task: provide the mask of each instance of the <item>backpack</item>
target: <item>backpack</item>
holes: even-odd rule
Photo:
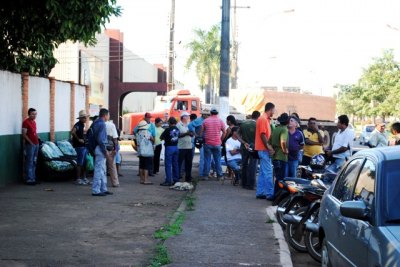
[[[95,153],[95,149],[97,145],[95,130],[94,130],[93,126],[94,122],[88,130],[86,134],[86,147],[89,153],[90,153],[93,157]]]

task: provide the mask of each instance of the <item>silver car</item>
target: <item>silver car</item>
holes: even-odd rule
[[[319,235],[321,244],[322,266],[400,266],[400,166],[400,146],[363,150],[354,155],[341,170],[329,190],[326,191],[321,203],[319,221]]]

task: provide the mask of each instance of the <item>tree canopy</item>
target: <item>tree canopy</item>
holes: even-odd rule
[[[381,58],[374,58],[372,64],[365,69],[357,83],[352,85],[337,85],[336,87],[340,89],[337,99],[337,104],[338,112],[360,117],[367,116],[379,116],[384,119],[388,116],[400,116],[400,98],[399,94],[400,84],[400,64],[395,60],[393,50],[385,50]]]
[[[210,104],[210,99],[211,89],[218,88],[219,83],[220,63],[220,46],[221,42],[220,35],[220,24],[213,26],[207,31],[200,29],[194,29],[194,39],[185,46],[192,52],[186,62],[186,68],[189,69],[194,63],[197,76],[202,90],[206,87],[206,102]]]
[[[75,41],[80,41],[87,45],[92,45],[96,43],[95,34],[99,32],[112,15],[119,16],[121,12],[121,8],[116,5],[116,0],[41,0],[31,1],[16,0],[8,2],[0,7],[0,33],[3,37],[0,41],[0,69],[16,72],[28,71],[31,75],[47,76],[57,62],[53,55],[53,50],[60,44],[68,40]]]

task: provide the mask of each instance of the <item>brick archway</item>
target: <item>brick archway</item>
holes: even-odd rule
[[[119,129],[122,125],[122,120],[120,116],[122,115],[122,106],[123,100],[127,94],[134,92],[157,92],[158,95],[164,95],[167,91],[166,72],[162,66],[156,66],[158,69],[157,82],[142,82],[138,83],[132,82],[123,82],[123,34],[118,30],[106,30],[106,34],[110,37],[110,51],[109,58],[111,59],[109,65],[109,107],[111,118]]]

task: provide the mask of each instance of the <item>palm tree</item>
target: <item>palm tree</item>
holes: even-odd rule
[[[220,60],[220,24],[211,27],[210,31],[206,31],[198,28],[193,30],[195,36],[193,40],[185,46],[192,51],[188,59],[185,66],[188,70],[194,63],[197,76],[199,80],[201,90],[206,89],[206,103],[214,103],[213,99],[219,84]]]

